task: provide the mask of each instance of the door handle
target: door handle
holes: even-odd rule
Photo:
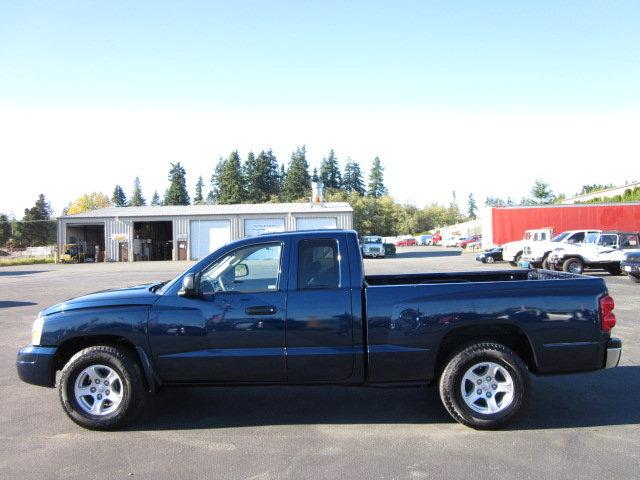
[[[274,306],[253,306],[245,308],[245,313],[249,315],[271,315],[277,313],[277,308]]]

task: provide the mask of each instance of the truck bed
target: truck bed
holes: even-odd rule
[[[599,298],[607,292],[603,279],[559,272],[533,269],[521,270],[436,273],[395,275],[374,275],[365,277],[366,333],[369,381],[382,383],[403,380],[431,379],[438,359],[438,349],[449,335],[473,334],[475,338],[492,338],[496,331],[505,329],[520,338],[530,346],[537,373],[560,373],[601,368],[607,336],[600,331]]]
[[[530,269],[523,269],[519,270],[480,271],[474,272],[452,272],[382,275],[369,275],[365,276],[366,286],[403,285],[430,284],[453,283],[488,282],[525,281],[526,280],[553,280],[584,279],[588,278],[583,276],[569,273],[546,270]]]

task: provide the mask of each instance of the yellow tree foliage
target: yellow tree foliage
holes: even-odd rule
[[[63,213],[69,215],[81,213],[92,210],[109,207],[110,205],[110,201],[108,196],[99,192],[92,192],[84,194],[69,204]]]

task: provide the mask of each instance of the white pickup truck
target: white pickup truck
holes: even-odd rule
[[[383,238],[379,236],[364,236],[362,239],[362,253],[363,257],[377,258],[377,257],[381,258],[385,257],[385,251]]]
[[[544,227],[546,228],[526,230],[524,233],[522,240],[515,241],[506,243],[502,245],[503,249],[503,260],[508,262],[513,266],[517,266],[521,259],[523,252],[524,245],[533,242],[547,241],[551,239],[553,234],[553,228],[549,227]]]
[[[604,231],[586,235],[584,242],[565,246],[554,249],[548,256],[548,264],[556,269],[561,269],[566,272],[581,274],[587,268],[603,269],[613,275],[621,274],[620,264],[625,253],[631,250],[640,248],[640,236],[639,232]]]
[[[518,263],[519,266],[549,269],[552,268],[547,259],[548,255],[555,249],[560,247],[564,244],[569,245],[584,242],[586,235],[594,233],[598,233],[602,230],[593,229],[588,230],[571,230],[563,232],[553,238],[549,241],[526,242],[523,246],[523,251],[521,259]]]

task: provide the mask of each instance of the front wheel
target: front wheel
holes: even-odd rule
[[[468,346],[453,356],[444,369],[440,378],[439,386],[441,399],[449,414],[457,421],[467,426],[478,429],[496,429],[503,426],[514,418],[525,407],[530,391],[530,380],[527,368],[521,358],[509,348],[499,343],[485,342]]]
[[[575,274],[582,274],[584,270],[584,264],[580,258],[569,258],[563,263],[562,268],[563,271]]]
[[[145,395],[143,378],[139,365],[130,353],[124,349],[111,346],[94,346],[83,349],[72,357],[63,368],[59,384],[59,395],[65,413],[76,423],[85,428],[102,430],[120,428],[128,423],[134,418]]]

